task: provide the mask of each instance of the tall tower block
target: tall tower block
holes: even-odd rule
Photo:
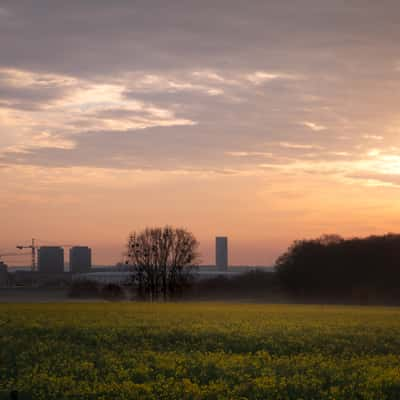
[[[217,269],[222,270],[227,270],[228,268],[228,238],[226,237],[216,237],[216,265]]]
[[[92,261],[91,260],[91,249],[86,246],[75,246],[70,249],[70,271],[73,273],[82,273],[89,272],[91,268]]]
[[[39,272],[46,273],[64,273],[64,250],[62,247],[54,246],[41,246],[38,251],[38,257],[39,263],[38,267]]]

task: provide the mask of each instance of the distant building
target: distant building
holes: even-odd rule
[[[40,247],[38,251],[38,271],[42,273],[52,274],[53,273],[64,273],[64,249],[61,247],[49,246],[47,247]]]
[[[53,287],[65,287],[69,285],[72,280],[72,274],[68,272],[41,272],[26,270],[16,270],[11,274],[13,283],[15,286],[32,287],[39,287],[44,286],[48,288]]]
[[[227,270],[228,268],[228,238],[226,237],[216,237],[216,265],[217,269],[222,270]]]
[[[113,272],[107,271],[102,272],[93,272],[71,275],[73,276],[72,281],[90,281],[105,284],[111,283],[121,285],[130,284],[132,280],[132,273],[125,271],[117,271]]]
[[[8,286],[10,282],[10,277],[8,272],[8,268],[6,264],[4,262],[0,261],[0,287]]]
[[[89,247],[81,246],[77,246],[70,249],[70,272],[75,273],[88,273],[91,269],[91,250]]]

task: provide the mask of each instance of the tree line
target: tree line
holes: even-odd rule
[[[127,262],[134,267],[132,282],[140,298],[153,300],[161,298],[166,300],[175,296],[195,293],[199,295],[208,293],[222,296],[226,294],[265,297],[270,293],[288,299],[287,295],[297,298],[309,299],[354,301],[359,302],[375,302],[380,299],[386,299],[390,301],[400,301],[400,234],[393,234],[345,239],[338,235],[323,235],[315,239],[296,240],[275,262],[275,277],[271,277],[268,273],[242,275],[235,279],[221,278],[211,279],[205,282],[195,282],[192,273],[199,260],[198,242],[192,233],[184,229],[167,226],[163,228],[148,228],[138,233],[132,233],[129,238],[127,248]]]
[[[367,302],[379,299],[400,299],[400,234],[387,234],[380,236],[371,236],[364,238],[357,238],[345,239],[337,235],[324,235],[316,239],[295,241],[284,254],[277,259],[275,267],[279,279],[285,288],[293,294],[304,297],[336,298],[349,299],[363,299]]]
[[[307,239],[294,241],[275,263],[275,273],[261,272],[252,272],[231,278],[221,276],[206,280],[195,280],[195,272],[199,261],[198,242],[194,235],[186,229],[167,226],[146,229],[130,234],[126,245],[125,262],[132,273],[128,288],[136,299],[155,301],[182,298],[194,299],[257,298],[269,301],[323,301],[367,303],[400,303],[400,234],[393,234],[346,239],[336,235],[323,235],[315,239]],[[120,299],[123,293],[113,284],[100,288],[88,283],[81,283],[76,289],[77,293],[94,293],[105,298]]]

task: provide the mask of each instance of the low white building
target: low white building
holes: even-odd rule
[[[220,270],[213,266],[201,266],[193,269],[193,275],[196,280],[204,280],[220,277],[229,278],[233,278],[252,271],[257,271],[272,272],[271,267],[261,267],[241,266],[228,268],[227,270]],[[132,271],[126,271],[119,270],[111,271],[107,269],[104,271],[100,271],[84,273],[74,274],[72,278],[74,281],[83,280],[88,280],[103,284],[112,283],[122,285],[129,284],[133,273]]]
[[[128,284],[132,276],[132,272],[117,271],[113,272],[107,271],[102,272],[94,272],[74,274],[72,279],[75,281],[91,281],[104,284],[112,283],[120,285]]]

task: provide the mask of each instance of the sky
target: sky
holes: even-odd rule
[[[95,264],[112,264],[121,260],[129,232],[166,224],[188,228],[199,239],[202,264],[214,263],[214,236],[229,236],[231,265],[270,265],[296,239],[316,237],[329,232],[349,237],[400,231],[400,51],[399,1],[395,0],[307,0],[253,1],[221,0],[187,1],[179,0],[108,1],[0,0],[0,251],[9,251],[35,237],[42,244],[78,244],[92,246]]]

